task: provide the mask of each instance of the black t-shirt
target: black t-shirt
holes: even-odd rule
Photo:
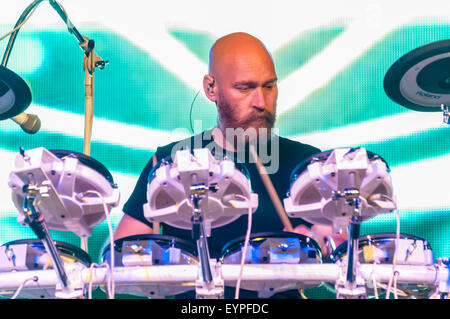
[[[261,160],[266,167],[273,184],[281,201],[285,198],[290,186],[290,177],[296,166],[309,157],[320,152],[320,150],[312,146],[277,136],[262,147],[258,147],[259,156],[268,160]],[[252,217],[252,233],[271,232],[283,232],[283,225],[278,215],[258,171],[256,164],[249,157],[249,152],[247,151],[234,156],[234,161],[240,165],[244,165],[248,172],[253,192],[258,193],[258,207]],[[248,215],[244,214],[234,221],[221,227],[212,229],[208,242],[211,258],[220,258],[221,251],[225,244],[245,235],[248,227]],[[149,175],[153,167],[153,161],[150,159],[140,176],[133,192],[123,208],[123,212],[152,227],[151,223],[144,217],[143,206],[147,201],[147,190]],[[171,156],[174,147],[180,149],[181,144],[190,149],[199,148],[208,148],[218,160],[226,152],[215,143],[209,130],[190,138],[161,147],[158,147],[155,154],[158,161]],[[173,227],[161,222],[162,234],[192,241],[195,246],[195,243],[192,239],[192,231]],[[294,227],[300,224],[312,225],[299,218],[290,218],[291,223]],[[278,170],[274,170],[278,164]]]

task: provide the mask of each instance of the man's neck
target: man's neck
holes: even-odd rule
[[[258,135],[255,129],[255,135],[251,138],[250,135],[238,136],[236,134],[237,132],[231,129],[227,136],[226,130],[222,129],[219,124],[212,130],[212,137],[215,143],[219,145],[222,149],[233,152],[238,152],[243,146],[248,145],[250,139],[255,142],[262,143],[267,143],[271,137],[266,135],[267,131],[266,130],[265,135]]]
[[[212,136],[215,143],[219,145],[222,149],[229,151],[236,152],[236,147],[231,142],[226,139],[225,135],[219,127],[219,125],[212,130]]]

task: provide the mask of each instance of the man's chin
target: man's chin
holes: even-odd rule
[[[262,123],[258,123],[252,124],[248,126],[244,130],[250,132],[254,135],[255,138],[269,137],[270,136],[272,131],[273,125],[270,124],[266,122]]]

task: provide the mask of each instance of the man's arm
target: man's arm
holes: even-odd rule
[[[126,214],[125,213],[115,230],[114,240],[121,238],[134,235],[149,234],[153,234],[153,229],[147,225],[131,216]]]
[[[320,245],[322,252],[322,256],[329,256],[332,252],[326,244],[326,241],[332,239],[336,247],[343,243],[347,240],[347,233],[346,229],[342,234],[336,234],[332,232],[332,227],[327,225],[316,225],[318,224],[313,225],[309,228],[302,224],[294,228],[293,232],[301,234],[309,237],[313,239]],[[283,230],[286,231],[286,229]]]
[[[116,228],[114,238],[117,239],[129,236],[135,235],[146,234],[150,234],[154,233],[152,228],[141,221],[127,214],[124,214],[121,220]],[[153,153],[152,160],[146,167],[140,177],[133,194],[139,189],[139,185],[143,185],[141,181],[145,181],[146,184],[148,173],[153,166],[154,168],[157,164],[157,159],[156,154]],[[155,228],[159,233],[159,223],[154,223]],[[130,208],[134,211],[136,209]]]

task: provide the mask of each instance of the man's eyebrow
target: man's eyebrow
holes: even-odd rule
[[[265,82],[264,84],[275,83],[279,80],[278,79],[276,76],[275,78],[273,78]]]
[[[245,81],[237,81],[232,84],[235,85],[250,85],[258,83],[254,81],[249,81],[243,80]]]
[[[245,81],[238,81],[233,83],[233,86],[237,86],[241,85],[246,86],[256,86],[259,84],[255,81],[247,81],[243,80]],[[263,85],[269,84],[270,83],[276,83],[278,80],[279,79],[275,77],[275,78],[270,79],[264,82]]]

